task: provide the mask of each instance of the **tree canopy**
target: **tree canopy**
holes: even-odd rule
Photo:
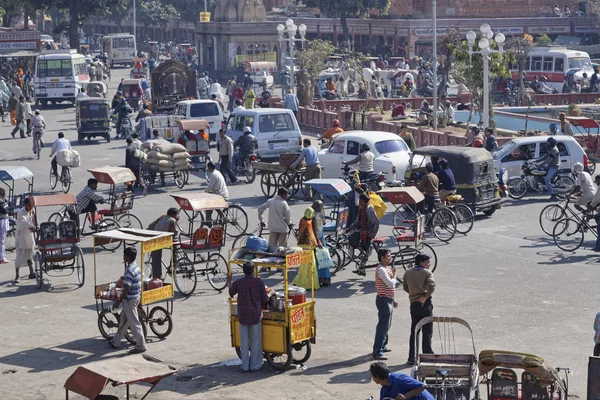
[[[304,50],[300,51],[296,54],[296,60],[295,64],[298,70],[295,76],[298,89],[298,98],[301,105],[308,105],[312,104],[313,94],[312,96],[313,83],[319,76],[324,67],[324,60],[332,54],[335,49],[331,42],[323,40],[317,39],[308,42]]]

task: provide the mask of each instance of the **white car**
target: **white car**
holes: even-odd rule
[[[526,160],[537,159],[544,156],[547,151],[547,142],[548,136],[534,136],[532,137],[516,138],[505,144],[493,154],[494,160],[494,168],[497,173],[502,167],[507,169],[509,179],[512,177],[520,176],[523,164]],[[588,167],[588,158],[585,152],[576,140],[572,136],[560,135],[553,136],[557,141],[557,145],[560,153],[560,169],[567,168],[572,169],[573,165],[578,162],[582,163],[584,167]]]
[[[385,172],[388,187],[398,185],[403,181],[405,171],[408,167],[410,158],[412,153],[402,138],[393,133],[376,131],[347,131],[335,136],[331,145],[319,152],[319,162],[324,169],[322,178],[338,178],[342,176],[343,161],[350,161],[358,156],[360,145],[366,142],[370,147],[370,151],[375,155],[374,168],[374,173]],[[420,162],[420,158],[414,162]]]

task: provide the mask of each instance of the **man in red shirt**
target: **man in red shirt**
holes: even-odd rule
[[[239,323],[240,337],[240,349],[242,364],[240,368],[242,372],[257,371],[262,368],[262,359],[263,355],[262,344],[262,327],[263,307],[268,301],[265,285],[262,279],[254,276],[255,268],[253,262],[245,262],[243,266],[244,277],[233,282],[229,289],[229,295],[233,298],[237,293],[237,315]]]
[[[379,249],[378,254],[379,264],[375,272],[375,283],[377,296],[376,299],[376,304],[378,312],[378,322],[376,328],[372,357],[377,360],[387,360],[383,353],[391,351],[387,346],[388,342],[388,333],[391,326],[393,309],[397,308],[398,304],[395,300],[395,288],[398,281],[396,277],[396,268],[390,266],[391,260],[391,253],[389,249]]]

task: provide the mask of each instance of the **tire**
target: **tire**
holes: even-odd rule
[[[75,247],[74,250],[75,259],[75,263],[73,268],[77,274],[78,282],[80,289],[84,285],[85,281],[85,263],[82,249],[78,247]]]
[[[218,291],[222,291],[229,285],[229,281],[227,265],[227,261],[221,254],[217,253],[211,253],[206,262],[206,275],[209,283],[211,287]]]
[[[246,163],[248,164],[245,170],[245,177],[248,184],[250,184],[254,182],[256,177],[256,171],[253,165],[249,162]]]
[[[558,204],[552,204],[543,208],[541,212],[540,211],[539,222],[540,226],[543,232],[551,237],[553,234],[553,230],[555,226],[558,221],[567,217],[566,214],[565,209]]]
[[[144,340],[147,340],[147,329],[146,324],[147,318],[145,314],[145,312],[142,306],[138,306],[138,318],[142,327]],[[137,343],[134,339],[130,328],[128,328],[125,334],[125,337],[128,342],[134,345]]]
[[[50,172],[49,181],[51,189],[53,190],[56,188],[58,181],[58,176],[53,174],[52,168],[50,168]]]
[[[187,297],[193,293],[196,287],[197,283],[197,276],[196,271],[194,266],[190,260],[187,256],[183,256],[175,261],[175,275],[174,279],[176,287],[181,294]]]
[[[556,178],[552,180],[553,189],[556,195],[560,199],[564,199],[566,195],[570,194],[573,192],[575,185],[574,179],[568,176],[561,175]]]
[[[140,229],[144,229],[144,228],[140,220],[135,215],[128,213],[120,215],[117,219],[117,223],[118,223],[120,228]]]
[[[179,170],[178,172],[174,172],[174,178],[176,186],[180,189],[183,189],[185,185],[185,183],[184,179],[180,173]]]
[[[119,326],[119,314],[108,309],[104,309],[106,310],[102,310],[98,316],[98,327],[101,334],[105,339],[110,340],[113,338],[117,331]]]
[[[48,222],[54,222],[58,225],[61,222],[69,220],[68,216],[59,212],[54,212],[56,213],[52,213],[48,219]]]
[[[446,208],[440,208],[434,212],[429,223],[432,231],[435,237],[444,242],[448,242],[454,237],[456,232],[457,220],[455,214],[450,209]]]
[[[40,252],[38,250],[34,256],[34,271],[36,275],[36,286],[38,290],[41,290],[43,283],[43,274],[42,257]]]
[[[489,216],[493,215],[497,209],[498,208],[493,207],[493,208],[488,209],[484,211],[483,210],[484,215]]]
[[[401,250],[397,253],[392,260],[392,265],[399,270],[401,266],[405,270],[412,268],[415,264],[415,259],[416,255],[421,254],[428,255],[430,258],[430,271],[434,272],[437,267],[437,255],[433,248],[429,244],[425,243],[421,243],[421,249],[416,249],[411,247],[405,248]]]
[[[292,361],[292,350],[290,345],[288,343],[287,348],[287,352],[282,354],[278,354],[265,352],[265,357],[267,361],[273,369],[280,371],[284,371],[288,370],[291,365]]]
[[[590,175],[592,175],[595,173],[596,167],[596,159],[593,157],[589,157],[588,160],[588,167]]]
[[[470,232],[473,227],[474,221],[474,216],[473,212],[470,207],[464,204],[457,204],[451,208],[456,217],[457,221],[456,230],[457,232],[465,235]]]
[[[584,233],[578,221],[572,218],[566,218],[557,222],[553,230],[553,238],[555,243],[561,250],[571,252],[575,251],[582,245],[584,238]]]
[[[311,344],[309,340],[299,343],[297,343],[291,346],[292,350],[292,359],[295,364],[302,364],[306,362],[310,358],[311,354]]]
[[[14,220],[9,219],[9,227],[7,233],[7,235],[5,241],[5,247],[6,251],[14,251],[16,248],[16,223],[12,221]]]
[[[406,226],[410,229],[412,229],[412,225],[414,225],[414,217],[415,219],[414,213],[410,210],[406,209],[403,207],[398,207],[394,213],[393,220],[394,226]]]
[[[110,143],[111,141],[110,131],[107,136],[106,134],[105,140],[106,138],[107,143]]]
[[[84,141],[85,137],[81,135],[78,135],[78,144],[80,145],[84,144]]]
[[[180,173],[182,180],[183,178],[184,185],[187,185],[189,182],[189,171],[187,170],[182,170],[178,172]]]
[[[227,228],[226,232],[227,236],[236,238],[246,233],[248,226],[248,216],[246,212],[243,207],[237,204],[231,204],[225,212],[227,221]]]
[[[67,176],[63,178],[63,174],[61,171],[61,179],[60,179],[63,192],[65,194],[69,192],[71,185],[71,176],[70,169],[66,169],[64,173]]]
[[[288,198],[292,199],[297,193],[299,189],[296,179],[294,174],[282,173],[279,177],[277,181],[279,187],[285,187],[288,191]]]
[[[148,324],[151,330],[156,336],[160,338],[164,338],[168,336],[172,331],[173,327],[173,323],[171,315],[167,311],[166,309],[160,306],[155,306],[150,312],[148,320]]]
[[[327,249],[333,262],[333,266],[334,267],[330,268],[330,273],[331,277],[335,276],[336,274],[344,268],[343,261],[343,257],[337,249],[331,246],[328,246]]]
[[[111,218],[103,218],[98,221],[98,227],[97,232],[104,232],[120,228],[118,222]],[[115,251],[121,246],[122,242],[120,240],[115,242],[101,245],[102,248],[108,251]]]
[[[513,178],[508,180],[507,184],[508,188],[508,195],[513,199],[520,199],[524,197],[527,192],[527,184],[522,178],[518,177],[519,178]]]
[[[261,175],[261,181],[260,179],[261,187],[261,191],[266,197],[271,198],[275,195],[278,189],[277,179],[273,173],[269,172],[263,171]]]

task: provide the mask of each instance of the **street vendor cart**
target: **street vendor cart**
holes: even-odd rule
[[[34,175],[29,169],[23,166],[5,166],[0,168],[0,181],[6,192],[7,209],[9,217],[9,225],[5,242],[6,251],[13,251],[16,247],[16,215],[18,211],[23,205],[23,201],[26,197],[30,196],[33,192]],[[17,182],[23,182],[25,187],[19,188],[20,184],[17,186]]]
[[[244,247],[240,249],[233,249],[229,252],[228,275],[232,275],[231,268],[235,265],[241,265],[248,261],[253,261],[255,268],[254,274],[258,277],[258,267],[274,268],[283,272],[283,290],[269,290],[270,295],[269,308],[263,311],[262,328],[262,339],[264,356],[269,364],[276,370],[287,370],[292,363],[301,364],[307,361],[311,354],[311,343],[316,344],[316,317],[314,291],[314,271],[315,265],[314,252],[310,250],[301,250],[278,257],[270,254],[250,250]],[[310,265],[312,278],[309,299],[306,298],[306,290],[299,288],[292,289],[289,285],[288,274],[291,270],[297,269],[302,265]],[[230,299],[230,323],[232,347],[235,347],[239,357],[241,344],[237,312],[237,299]]]
[[[136,229],[116,229],[111,231],[95,233],[93,237],[94,261],[94,295],[96,302],[96,309],[98,316],[98,327],[103,337],[111,340],[118,330],[120,313],[110,304],[119,299],[122,290],[121,279],[106,283],[98,283],[98,276],[97,247],[117,242],[136,247],[139,243],[137,263],[142,264],[145,254],[166,249],[170,251],[171,259],[173,252],[173,233]],[[140,268],[143,282],[140,302],[138,313],[143,330],[145,339],[147,334],[147,325],[158,338],[165,338],[172,332],[173,326],[172,320],[174,289],[171,269],[167,266],[167,273],[163,282],[158,278],[152,280],[144,276],[144,268]],[[128,330],[125,336],[130,343],[136,343]],[[164,307],[155,303],[164,302]]]

